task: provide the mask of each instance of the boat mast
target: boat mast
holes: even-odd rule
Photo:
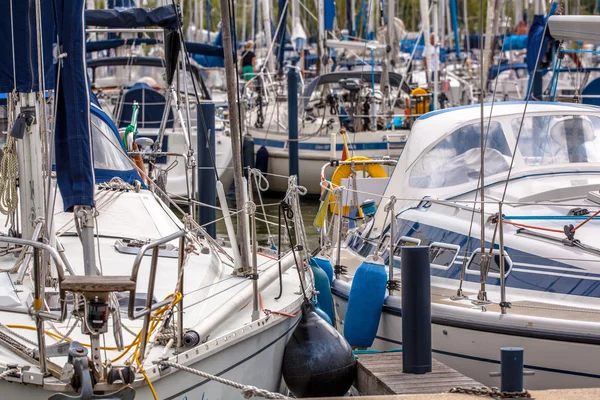
[[[319,55],[318,53],[319,60],[317,73],[320,75],[325,74],[327,70],[326,67],[328,62],[327,58],[326,45],[324,11],[324,0],[317,0],[318,10],[318,49]]]
[[[241,143],[239,112],[237,101],[236,73],[233,56],[234,52],[228,0],[220,0],[222,24],[222,33],[224,53],[224,63],[226,76],[227,92],[227,97],[230,114],[230,131],[233,154],[234,180],[236,200],[239,209],[245,205],[244,198],[244,186],[243,169],[241,157],[242,152]],[[250,248],[249,250],[248,222],[244,215],[238,216],[238,231],[240,247],[240,256],[242,265],[237,267],[238,272],[248,270],[250,266],[249,261]]]
[[[487,302],[487,295],[485,287],[488,273],[489,256],[486,252],[485,239],[485,224],[486,220],[485,215],[485,174],[484,165],[485,151],[484,128],[484,67],[485,61],[482,56],[480,60],[480,82],[481,88],[479,96],[480,106],[480,185],[480,264],[480,289],[478,293],[478,301],[483,302]],[[483,48],[482,44],[483,38],[484,21],[483,0],[480,0],[480,36],[479,45],[481,52],[480,54],[483,55]],[[491,42],[489,39],[487,42]],[[475,202],[473,206],[475,207]]]
[[[394,15],[395,7],[395,0],[388,0],[387,23],[388,43],[391,47],[391,56],[390,58],[392,66],[394,66],[397,58],[398,52],[398,46],[396,45],[395,28],[395,19]]]
[[[243,1],[242,8],[242,38],[241,36],[242,41],[246,41],[247,38],[246,33],[247,17],[246,19],[247,9],[247,0],[241,0]]]
[[[428,0],[420,0],[420,8],[421,16],[422,20],[423,34],[425,45],[425,53],[424,58],[428,66],[432,66],[431,62],[432,62],[430,55],[430,32],[429,15],[428,10],[429,12],[429,7]],[[425,72],[428,74],[428,71]]]
[[[433,23],[434,46],[433,65],[433,88],[434,92],[433,103],[433,108],[434,110],[438,107],[439,89],[439,45],[440,47],[438,34],[439,28],[439,7],[438,0],[433,0],[432,8],[433,16],[432,15]],[[428,41],[428,38],[425,40]]]
[[[272,52],[270,51],[272,43],[272,35],[270,13],[270,5],[269,0],[262,0],[263,24],[265,38],[267,51],[266,65],[267,72],[271,73],[273,70],[272,56]],[[224,0],[220,0],[222,4]]]
[[[499,0],[488,0],[487,18],[484,51],[483,56],[480,62],[483,66],[482,71],[482,80],[481,78],[482,85],[481,89],[484,94],[484,99],[486,89],[484,85],[486,85],[489,68],[491,66],[494,54],[493,53],[493,46],[496,33],[498,18]],[[482,36],[480,40],[484,40]]]
[[[375,38],[374,29],[375,31],[375,4],[376,4],[375,0],[368,0],[368,30],[366,39],[369,40],[374,40]]]

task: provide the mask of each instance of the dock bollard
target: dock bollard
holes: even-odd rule
[[[501,349],[501,392],[520,392],[523,390],[524,356],[524,349],[517,347],[506,347]]]
[[[429,246],[402,247],[401,254],[402,310],[403,373],[423,374],[432,371],[431,311],[430,265],[429,256]]]

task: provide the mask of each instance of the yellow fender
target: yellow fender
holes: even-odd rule
[[[378,164],[355,164],[355,171],[361,171],[364,169],[372,178],[386,178],[387,175],[382,165]],[[340,187],[342,180],[351,176],[352,172],[351,165],[339,165],[334,172],[331,180],[332,188]],[[331,213],[339,214],[337,204],[333,198],[332,198],[329,205]],[[367,161],[372,159],[362,156],[356,156],[348,159],[345,161]],[[344,216],[349,214],[351,208],[348,206],[344,206],[342,210]]]

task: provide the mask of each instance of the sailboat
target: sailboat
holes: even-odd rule
[[[223,248],[186,214],[181,221],[155,193],[148,190],[122,144],[115,124],[99,106],[91,104],[84,49],[84,0],[48,2],[12,0],[1,5],[4,65],[11,65],[0,74],[0,89],[9,93],[7,101],[9,133],[2,162],[2,213],[0,221],[7,230],[0,237],[0,390],[5,398],[51,399],[148,398],[160,399],[191,398],[243,398],[239,389],[212,381],[211,376],[276,392],[280,386],[280,366],[286,340],[298,322],[303,295],[297,293],[298,285],[306,279],[306,291],[312,290],[299,254],[289,253],[279,260],[249,250],[249,240],[240,241],[240,247]],[[186,366],[210,374],[207,380],[179,369]],[[57,63],[53,65],[51,49],[54,36],[58,39]]]
[[[322,252],[323,262],[336,265],[337,278],[331,286],[340,329],[348,339],[359,326],[348,324],[348,316],[355,312],[351,306],[353,293],[358,293],[368,267],[382,272],[384,283],[379,293],[369,292],[369,296],[382,298],[371,313],[372,329],[362,343],[349,344],[384,349],[402,346],[402,283],[399,279],[401,269],[418,267],[402,263],[402,249],[408,246],[424,246],[428,252],[431,284],[431,318],[433,357],[488,386],[496,386],[497,382],[490,374],[498,369],[501,347],[523,347],[525,368],[534,372],[524,378],[525,387],[531,389],[597,387],[600,381],[595,359],[600,355],[599,249],[596,244],[600,211],[600,108],[584,104],[524,101],[478,104],[428,113],[417,120],[376,212],[356,227],[338,236],[340,245],[325,247]],[[598,17],[556,17],[551,17],[549,25],[568,39],[574,23],[591,38],[597,33]],[[324,243],[337,243],[331,238]]]
[[[332,290],[341,328],[347,335],[349,327],[344,326],[351,288],[361,283],[352,278],[365,260],[392,269],[387,280],[398,281],[402,266],[400,258],[403,246],[429,246],[431,272],[432,341],[434,358],[487,385],[496,387],[497,381],[488,374],[498,369],[501,347],[519,346],[525,349],[525,366],[536,374],[525,378],[525,388],[596,387],[600,381],[595,360],[600,354],[600,312],[597,287],[599,250],[596,245],[600,165],[597,155],[600,121],[600,109],[591,106],[553,103],[522,103],[484,105],[485,126],[489,126],[485,152],[485,212],[481,208],[479,178],[479,138],[481,121],[479,105],[430,113],[419,119],[386,189],[380,206],[372,221],[348,231],[340,248],[324,254],[348,269],[333,282]],[[385,298],[373,347],[380,350],[402,345],[401,281]],[[391,208],[385,206],[394,195],[396,200]],[[484,254],[489,261],[487,268],[482,268]]]

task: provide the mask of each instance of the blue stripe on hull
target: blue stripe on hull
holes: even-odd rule
[[[506,248],[507,253],[513,262],[513,268],[505,281],[507,287],[521,289],[585,297],[600,297],[600,274],[587,272],[585,269],[512,248]],[[405,236],[420,239],[422,245],[429,245],[434,242],[438,242],[459,245],[463,253],[469,241],[469,249],[476,249],[480,247],[480,240],[475,238],[469,240],[468,236],[441,228],[404,219],[398,218],[398,237]],[[459,280],[463,263],[455,262],[448,270],[432,269],[430,275],[443,278]],[[370,244],[356,243],[354,250],[364,257],[373,253],[376,245]],[[479,283],[479,275],[465,274],[465,281]],[[488,277],[487,284],[500,286],[500,278]],[[558,267],[565,270],[559,271],[543,267]],[[534,267],[519,265],[526,264],[534,265]],[[487,242],[485,247],[489,248],[491,243]]]

